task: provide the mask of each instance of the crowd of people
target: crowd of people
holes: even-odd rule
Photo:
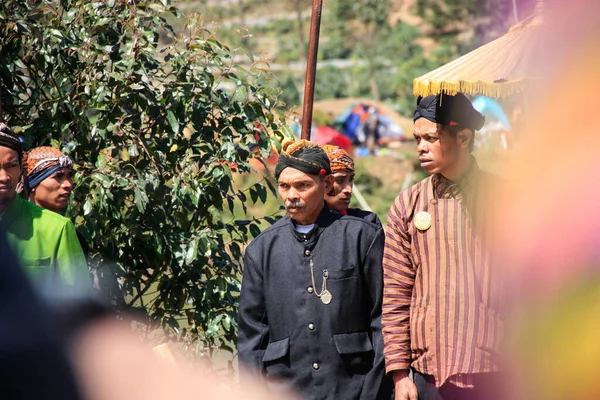
[[[266,382],[271,393],[296,393],[306,399],[491,399],[499,393],[498,351],[501,321],[500,299],[486,251],[485,211],[494,206],[487,193],[498,179],[480,170],[472,154],[474,133],[484,125],[484,118],[464,95],[419,97],[414,115],[414,132],[421,165],[431,176],[398,195],[391,207],[385,232],[378,217],[372,212],[350,208],[354,176],[354,159],[342,148],[330,145],[321,146],[305,140],[284,143],[275,170],[279,193],[288,214],[256,237],[246,248],[238,318],[238,351],[243,374]],[[23,270],[34,284],[59,285],[67,290],[88,290],[92,281],[86,265],[87,244],[64,214],[73,188],[73,161],[56,149],[42,146],[24,153],[21,141],[5,123],[0,128],[0,224]]]
[[[68,206],[73,185],[73,161],[58,150],[50,147],[38,147],[24,153],[21,141],[11,128],[4,124],[0,124],[0,224],[21,265],[32,280],[39,284],[50,285],[59,282],[73,289],[85,288],[91,286],[84,249],[88,247],[84,239],[78,235],[71,221],[61,215]]]

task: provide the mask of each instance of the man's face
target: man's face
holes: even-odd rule
[[[314,223],[322,210],[324,199],[324,194],[331,189],[331,176],[322,177],[314,175],[310,175],[287,166],[281,173],[278,180],[278,192],[282,199],[288,213],[293,220],[302,225],[308,225]]]
[[[424,118],[418,118],[414,124],[414,136],[417,141],[418,147],[419,159],[421,163],[421,167],[425,169],[428,174],[433,174],[438,173],[445,176],[445,172],[451,170],[456,163],[460,155],[461,146],[459,137],[454,137],[448,132],[439,129],[437,124]]]
[[[351,201],[355,173],[350,171],[340,171],[333,174],[333,185],[332,190],[325,195],[325,199],[329,208],[340,212],[345,210],[348,208]]]
[[[10,201],[14,198],[16,186],[19,180],[21,173],[21,169],[17,151],[14,150],[7,147],[0,146],[0,202],[4,201],[5,202]]]
[[[73,187],[73,172],[71,168],[62,168],[42,181],[38,186],[33,189],[29,199],[41,207],[60,213],[64,212],[68,205]]]

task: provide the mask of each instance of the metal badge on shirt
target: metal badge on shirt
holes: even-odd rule
[[[428,212],[424,211],[419,211],[415,216],[413,221],[415,225],[416,228],[421,231],[424,231],[430,228],[432,220],[431,216]]]

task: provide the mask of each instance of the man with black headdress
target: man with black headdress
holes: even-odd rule
[[[493,279],[484,239],[486,237],[485,210],[494,205],[488,188],[498,183],[498,178],[480,170],[472,154],[474,132],[482,128],[485,119],[460,92],[456,96],[442,95],[419,98],[414,115],[414,132],[421,165],[430,176],[400,194],[391,207],[387,224],[384,257],[383,333],[385,342],[386,371],[394,378],[396,400],[418,400],[436,399],[490,399],[489,388],[496,383],[498,366],[496,358],[501,324],[498,280]],[[408,377],[410,367],[414,373],[414,384]]]
[[[361,219],[330,212],[324,201],[324,195],[331,189],[331,170],[327,154],[316,144],[304,140],[293,143],[286,143],[275,170],[279,193],[287,210],[287,215],[255,238],[246,250],[238,319],[239,327],[238,348],[240,361],[246,369],[264,377],[272,390],[291,389],[307,399],[389,399],[391,394],[391,380],[385,376],[380,318],[383,283],[381,264],[384,240],[383,229]]]
[[[75,287],[87,288],[91,286],[85,258],[73,225],[67,218],[26,201],[16,194],[16,188],[21,176],[21,166],[23,151],[20,140],[6,124],[0,123],[0,227],[5,230],[8,241],[26,272],[37,284],[52,284],[57,281]]]

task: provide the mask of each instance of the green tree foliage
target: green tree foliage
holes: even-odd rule
[[[428,34],[446,45],[453,45],[458,55],[463,54],[492,40],[504,34],[511,25],[515,24],[513,4],[517,4],[517,14],[520,19],[525,19],[531,13],[535,0],[502,1],[494,0],[416,0],[415,12],[423,18],[431,27]],[[458,37],[462,34],[463,38]]]
[[[258,180],[247,189],[234,187],[234,176],[251,172],[252,149],[267,157],[273,146],[278,146],[284,135],[276,112],[277,94],[264,87],[265,75],[259,68],[245,69],[233,62],[234,52],[217,41],[194,17],[187,22],[184,33],[176,38],[164,15],[180,16],[168,0],[138,2],[129,0],[49,0],[45,1],[7,0],[0,2],[0,72],[4,120],[23,136],[28,146],[53,144],[61,147],[76,161],[76,200],[71,211],[78,227],[91,244],[92,268],[108,264],[117,275],[127,300],[123,308],[138,311],[141,318],[151,326],[162,326],[172,338],[189,338],[211,348],[218,346],[232,351],[235,338],[241,252],[247,240],[260,232],[260,218],[234,219],[236,209],[246,210],[246,203],[265,202],[269,192],[276,193],[269,179]],[[166,47],[159,44],[160,35],[167,36]]]
[[[293,73],[286,72],[282,72],[278,74],[278,78],[273,84],[281,88],[282,92],[280,96],[280,100],[290,107],[300,106],[300,93],[298,90],[297,82],[295,81],[295,77]]]
[[[381,96],[380,89],[376,77],[382,65],[382,58],[378,48],[384,31],[390,28],[388,21],[388,17],[391,6],[390,0],[364,0],[352,3],[348,14],[354,20],[360,22],[360,28],[354,31],[354,36],[357,37],[357,45],[355,53],[358,57],[366,61],[371,95],[375,100],[380,100]]]
[[[350,79],[348,72],[331,66],[327,66],[319,69],[317,72],[315,84],[315,97],[317,100],[324,99],[349,97],[348,84],[347,79]]]

